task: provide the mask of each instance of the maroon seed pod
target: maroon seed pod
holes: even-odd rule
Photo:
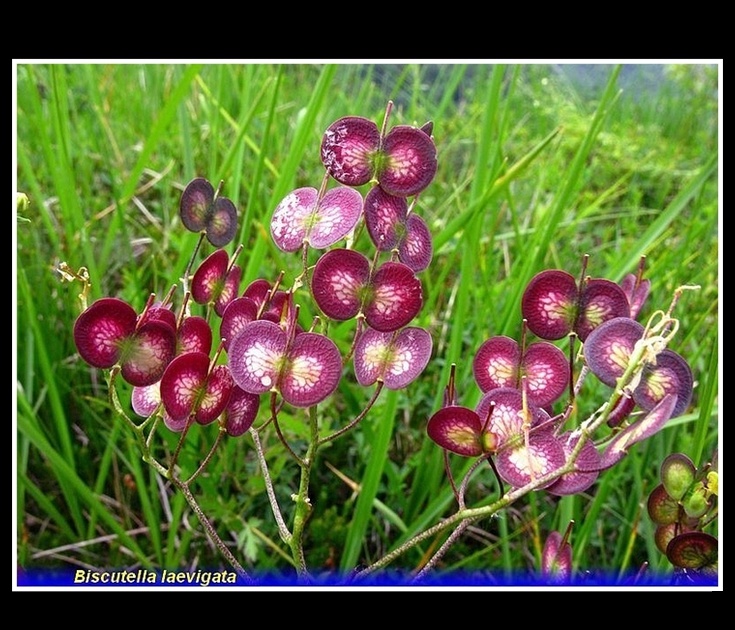
[[[239,297],[230,302],[223,313],[220,328],[220,335],[223,341],[223,348],[228,351],[233,340],[240,334],[247,324],[251,323],[257,319],[258,307],[255,301],[247,297]]]
[[[246,325],[239,334],[231,341],[228,353],[231,372],[237,386],[246,391],[253,394],[261,394],[269,391],[277,386],[279,376],[285,361],[287,342],[287,335],[278,325],[272,322],[263,320],[258,320]]]
[[[569,382],[569,361],[562,351],[552,344],[545,342],[531,343],[524,353],[520,368],[521,375],[525,375],[528,386],[528,400],[540,407],[546,407],[558,399],[565,391]]]
[[[160,321],[154,321],[139,327],[134,334],[125,341],[120,357],[121,375],[130,384],[136,386],[144,386],[152,384],[160,380],[166,368],[175,356],[176,344],[175,333],[171,327]]]
[[[332,340],[321,334],[306,332],[295,336],[289,351],[280,382],[280,391],[285,401],[296,407],[310,407],[323,401],[335,391],[341,378],[342,360],[339,350]]]
[[[180,215],[182,222],[187,229],[193,232],[199,232],[206,229],[208,215],[214,196],[214,189],[208,180],[201,178],[194,178],[186,187],[181,197],[180,204]]]
[[[672,524],[680,521],[680,506],[677,499],[673,498],[666,490],[663,484],[659,484],[650,494],[647,503],[647,508],[648,514],[652,521],[659,526]]]
[[[444,449],[462,456],[471,457],[483,455],[482,423],[478,414],[469,408],[458,406],[448,406],[437,411],[430,419],[427,425],[427,431],[429,438]]]
[[[178,347],[177,348],[177,354],[184,354],[190,352],[201,352],[207,355],[211,352],[213,336],[211,328],[207,320],[199,316],[189,316],[184,318],[177,332]]]
[[[231,301],[236,298],[238,292],[242,274],[241,268],[237,265],[233,265],[225,277],[223,286],[216,298],[214,304],[214,309],[216,314],[221,317]]]
[[[430,358],[433,344],[430,334],[423,329],[415,327],[406,327],[396,334],[380,332],[369,328],[362,333],[356,345],[354,357],[355,372],[357,380],[362,386],[369,386],[378,381],[383,382],[388,389],[401,389],[413,381],[425,368]]]
[[[621,288],[613,282],[605,279],[591,279],[585,283],[581,291],[579,302],[578,314],[574,329],[580,340],[585,341],[590,333],[601,324],[613,318],[630,316],[630,308],[627,298]]]
[[[317,262],[313,273],[311,286],[314,299],[321,310],[329,318],[340,321],[351,319],[359,313],[367,292],[367,287],[370,277],[370,263],[366,257],[354,250],[340,249],[334,249],[322,255]]]
[[[406,224],[408,205],[405,197],[397,197],[389,194],[378,186],[374,186],[366,195],[364,206],[365,221],[369,236],[378,250],[383,251],[390,251],[397,247],[406,234]]]
[[[232,241],[237,230],[237,211],[235,206],[230,199],[223,197],[218,197],[213,204],[213,208],[208,220],[206,234],[207,238],[212,245],[216,247],[223,247]]]
[[[561,441],[553,435],[553,428],[536,430],[529,434],[527,446],[524,439],[517,439],[503,447],[499,447],[495,462],[498,474],[504,481],[513,487],[521,487],[563,466],[565,462],[565,453]],[[538,488],[548,487],[557,480],[550,480]]]
[[[569,581],[572,575],[572,548],[570,544],[564,540],[563,536],[557,531],[552,531],[547,538],[542,552],[541,563],[541,573],[544,578],[551,581],[556,584],[563,584]]]
[[[243,297],[251,298],[259,309],[265,302],[268,298],[268,294],[271,289],[271,284],[266,280],[261,278],[253,281],[248,285],[243,293]]]
[[[216,365],[210,372],[206,381],[206,386],[200,398],[196,408],[195,419],[198,423],[205,425],[210,423],[217,419],[224,411],[229,401],[234,385],[228,365]]]
[[[151,321],[160,321],[168,325],[175,330],[177,325],[176,316],[169,307],[153,306],[146,310],[138,318],[137,326],[139,327]]]
[[[473,373],[480,389],[484,392],[500,387],[508,387],[519,388],[521,375],[526,375],[529,401],[540,407],[544,407],[556,401],[566,390],[569,380],[569,365],[568,360],[562,351],[551,343],[543,342],[529,344],[522,358],[519,345],[513,339],[503,336],[496,336],[483,343],[478,350],[473,361]]]
[[[173,360],[165,372],[160,384],[160,394],[166,411],[172,420],[176,421],[189,418],[195,410],[195,406],[203,384],[206,380],[210,362],[209,358],[205,353],[196,352],[180,355]]]
[[[328,128],[323,136],[321,148],[321,159],[330,175],[339,182],[348,186],[360,186],[375,178],[386,193],[400,197],[416,195],[428,186],[434,178],[437,169],[436,148],[430,136],[422,129],[406,125],[394,126],[382,140],[377,125],[366,118],[350,116],[339,119]]]
[[[416,214],[411,213],[406,220],[406,234],[399,244],[398,251],[400,261],[410,267],[414,272],[418,273],[428,268],[433,256],[433,247],[430,230],[423,218]]]
[[[256,394],[252,394],[245,391],[235,385],[225,410],[224,423],[225,430],[230,437],[238,437],[248,431],[256,419],[260,404],[260,396]]]
[[[137,318],[135,310],[127,303],[117,298],[101,298],[88,307],[76,320],[73,333],[76,346],[79,353],[83,360],[95,368],[109,368],[116,364],[120,357],[122,342],[134,334]]]
[[[642,338],[644,331],[643,325],[627,317],[619,317],[608,321],[601,325],[592,332],[586,340],[583,348],[586,364],[599,380],[611,387],[615,386],[618,378],[622,376],[627,368],[636,343]]]
[[[300,188],[287,195],[275,209],[271,222],[271,234],[275,243],[282,251],[291,252],[297,251],[305,243],[316,249],[324,249],[336,243],[347,236],[354,228],[360,218],[363,200],[359,192],[351,188],[341,186],[328,191],[318,203],[318,191],[314,188]]]
[[[587,439],[575,463],[575,471],[563,475],[547,488],[548,493],[559,496],[570,495],[585,491],[594,483],[599,475],[600,455],[592,442]],[[569,457],[577,444],[579,437],[569,432],[559,436],[564,452],[565,459]]]
[[[192,279],[191,291],[192,297],[196,303],[201,304],[213,303],[215,312],[221,317],[226,307],[237,295],[242,274],[241,268],[237,265],[229,266],[229,256],[225,250],[218,249],[205,259],[198,267]]]
[[[322,162],[331,176],[340,183],[349,186],[360,186],[370,181],[374,174],[375,155],[380,145],[380,131],[374,122],[366,118],[354,116],[348,116],[340,119],[331,124],[325,132],[322,140],[320,152]]]
[[[201,424],[207,424],[215,420],[225,410],[233,387],[233,383],[228,367],[224,365],[215,366],[210,372],[209,367],[210,361],[206,353],[192,352],[179,356],[171,362],[161,380],[161,397],[166,411],[174,423],[192,417]]]
[[[436,174],[437,168],[436,148],[430,136],[416,127],[405,125],[400,125],[392,128],[383,140],[382,147],[382,157],[377,175],[380,187],[388,193],[400,197],[406,197],[416,195],[425,189],[431,182]]]
[[[528,327],[534,334],[543,339],[552,340],[560,339],[568,335],[573,329],[576,316],[577,286],[575,278],[569,273],[559,270],[545,270],[534,276],[528,284],[522,297],[522,313],[527,322]]]
[[[600,470],[609,468],[621,460],[627,453],[631,446],[653,435],[662,429],[671,416],[677,401],[677,396],[668,393],[645,417],[632,424],[615,436],[608,445],[601,457]]]
[[[610,320],[601,325],[592,332],[585,343],[584,350],[585,361],[592,372],[605,384],[614,387],[627,368],[636,343],[643,337],[644,327],[630,318],[623,317]],[[644,367],[640,382],[633,393],[633,401],[646,411],[653,409],[667,394],[677,395],[677,404],[671,417],[677,416],[684,412],[690,403],[693,387],[693,377],[688,364],[679,354],[667,349],[657,354],[655,364],[649,363]]]
[[[364,311],[366,322],[373,328],[382,332],[389,332],[397,330],[410,323],[419,312],[423,304],[422,284],[409,267],[401,263],[385,262],[375,273],[370,284],[371,289],[364,303]]]
[[[651,282],[649,279],[644,279],[639,282],[636,274],[627,274],[621,282],[620,286],[627,298],[630,306],[630,317],[635,319],[640,311],[643,305],[647,299],[650,292]]]
[[[144,386],[152,384],[160,379],[167,365],[174,358],[176,341],[174,329],[161,319],[152,318],[136,328],[137,315],[129,304],[116,298],[102,298],[91,305],[76,320],[74,330],[75,343],[82,358],[93,367],[102,368],[110,368],[118,362],[121,366],[121,376],[133,386]]]
[[[224,197],[214,198],[215,191],[209,181],[203,178],[195,178],[187,186],[182,194],[180,205],[180,217],[185,227],[192,232],[206,231],[207,238],[214,247],[223,247],[233,239],[237,228],[237,211],[232,201]]]
[[[521,391],[513,388],[496,388],[485,393],[478,404],[476,410],[478,416],[484,420],[488,417],[488,413],[493,410],[488,420],[487,429],[496,436],[498,449],[515,440],[523,439],[524,435],[523,400]],[[542,409],[529,402],[527,406],[530,417],[530,427],[535,427],[549,419],[549,415]]]
[[[287,347],[288,336],[277,324],[264,320],[258,320],[247,325],[231,344],[229,355],[229,363],[235,383],[245,391],[255,394],[260,394],[270,391],[279,391],[285,401],[297,407],[308,407],[323,401],[336,390],[341,376],[341,356],[334,342],[322,335],[314,333],[303,333],[294,337],[291,347]]]
[[[364,207],[365,221],[370,237],[379,251],[397,250],[400,260],[417,273],[427,268],[433,255],[433,249],[430,232],[424,220],[416,214],[408,214],[408,205],[406,199],[388,194],[380,186],[375,186],[367,194]]]
[[[258,311],[262,311],[261,317],[277,323],[280,321],[284,306],[288,296],[287,292],[282,290],[278,290],[272,295],[269,293],[273,290],[271,285],[266,279],[257,279],[249,284],[245,290],[242,297],[250,298],[254,301],[257,307]]]
[[[520,347],[516,341],[506,336],[495,336],[484,342],[477,351],[473,363],[473,375],[482,392],[486,392],[501,387],[509,387],[516,388],[518,384],[518,372],[521,359]]]
[[[665,349],[656,356],[656,365],[650,364],[644,368],[641,381],[633,393],[634,400],[640,407],[647,411],[652,409],[668,394],[673,394],[677,396],[677,403],[672,413],[672,418],[681,415],[688,407],[691,400],[693,388],[693,377],[689,365],[680,355],[673,351]]]
[[[312,294],[318,306],[326,316],[339,321],[351,319],[362,311],[369,326],[382,332],[392,332],[408,324],[419,312],[423,303],[423,297],[421,283],[410,268],[401,263],[385,262],[370,279],[370,264],[366,257],[354,250],[334,249],[324,254],[316,264],[312,279]]]
[[[199,304],[206,304],[215,300],[223,290],[229,262],[229,257],[226,251],[222,249],[218,249],[208,256],[198,267],[192,279],[191,291],[193,300]]]
[[[674,537],[668,544],[666,548],[666,556],[673,565],[681,568],[698,570],[705,569],[710,569],[715,573],[718,562],[718,541],[715,537],[699,531],[681,533]]]
[[[560,270],[548,270],[538,273],[529,283],[522,298],[522,312],[530,330],[540,338],[550,340],[560,339],[573,331],[584,342],[591,331],[604,322],[615,317],[630,317],[630,308],[625,293],[616,283],[602,279],[589,279],[580,289],[572,275]]]

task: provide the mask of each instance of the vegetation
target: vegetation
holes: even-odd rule
[[[82,310],[79,291],[88,303],[112,295],[141,312],[152,292],[161,299],[182,275],[199,241],[178,215],[183,190],[195,178],[207,178],[237,207],[238,227],[229,251],[240,245],[241,289],[260,277],[291,287],[304,268],[302,254],[280,250],[269,234],[273,211],[291,190],[321,183],[325,171],[318,152],[326,128],[343,116],[361,116],[380,123],[388,100],[394,104],[390,123],[420,126],[431,120],[437,149],[437,173],[416,204],[433,238],[433,260],[421,274],[424,302],[413,323],[432,335],[433,353],[421,375],[404,389],[384,392],[354,430],[322,447],[311,473],[311,515],[304,530],[305,557],[314,577],[346,573],[370,565],[452,513],[456,506],[441,448],[427,436],[427,422],[441,408],[450,373],[465,406],[475,407],[483,394],[473,381],[473,356],[488,338],[501,335],[519,339],[522,328],[521,298],[532,277],[544,269],[562,269],[577,277],[584,264],[589,275],[618,282],[638,269],[642,255],[652,290],[638,319],[644,323],[656,309],[667,309],[679,286],[698,286],[678,298],[675,351],[689,363],[695,384],[687,408],[581,493],[562,497],[532,492],[493,517],[473,522],[434,567],[441,576],[471,575],[479,584],[492,585],[540,571],[545,542],[575,523],[570,535],[573,574],[601,573],[617,584],[643,569],[673,580],[674,567],[658,547],[646,504],[668,455],[682,453],[698,471],[717,458],[719,357],[718,67],[706,65],[667,66],[655,91],[619,91],[622,68],[609,65],[599,86],[578,91],[564,66],[524,65],[21,64],[17,66],[17,190],[20,194],[16,219],[16,493],[17,561],[20,571],[127,568],[190,570],[194,567],[230,568],[193,514],[184,494],[142,459],[139,441],[108,398],[105,374],[80,358],[72,331]],[[290,574],[295,559],[279,537],[252,434],[223,441],[191,489],[218,534],[249,574]],[[299,488],[299,466],[270,425],[261,434],[274,491],[288,521],[298,508],[288,500]],[[323,432],[335,432],[367,406],[373,390],[359,387],[350,373],[320,409]],[[182,468],[195,471],[217,436],[216,426],[195,426],[176,455]],[[283,407],[278,420],[287,442],[301,454],[309,440],[310,417],[303,409]],[[418,572],[447,539],[444,530],[405,551],[388,569]],[[475,471],[464,498],[468,506],[483,506],[498,498],[498,483],[490,466]],[[589,417],[610,394],[609,386],[591,383],[575,403],[570,425]],[[350,348],[355,328],[348,322],[331,321],[328,333],[340,349]],[[159,430],[163,453],[177,452],[178,434]],[[319,309],[309,302],[299,311],[299,323],[308,330]],[[133,386],[118,383],[120,406],[129,411]],[[450,464],[458,478],[467,470],[467,460],[453,456]],[[263,403],[255,427],[269,421],[269,405]],[[203,242],[200,259],[214,253],[217,243]],[[708,537],[718,536],[716,517],[705,524]],[[569,340],[554,341],[567,353]],[[364,229],[356,242],[370,242]]]

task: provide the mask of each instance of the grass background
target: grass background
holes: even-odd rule
[[[471,375],[472,353],[491,335],[520,333],[520,298],[527,280],[546,267],[563,268],[577,277],[583,254],[590,254],[588,274],[619,281],[645,254],[653,291],[641,317],[668,305],[677,286],[696,283],[702,289],[685,294],[676,312],[682,325],[673,345],[691,364],[697,384],[689,411],[610,470],[585,494],[559,499],[536,492],[498,517],[473,527],[443,560],[442,569],[480,571],[488,582],[537,567],[545,535],[575,520],[572,539],[576,569],[624,574],[645,564],[666,574],[672,568],[654,546],[645,504],[665,455],[681,450],[699,464],[710,460],[718,443],[719,258],[718,253],[718,65],[646,66],[292,64],[17,64],[17,190],[27,194],[31,205],[14,222],[15,340],[14,425],[15,506],[14,553],[22,569],[221,566],[221,562],[183,500],[140,460],[133,437],[109,409],[103,376],[76,356],[72,335],[80,286],[61,282],[58,263],[89,269],[93,298],[119,296],[141,309],[151,291],[162,297],[183,272],[197,238],[180,225],[177,208],[182,189],[195,175],[225,181],[223,193],[234,201],[241,215],[236,243],[243,243],[244,283],[284,271],[287,286],[299,271],[300,257],[282,254],[270,241],[268,226],[273,208],[293,187],[318,186],[323,174],[318,150],[323,130],[341,115],[360,115],[380,123],[388,99],[395,101],[391,124],[421,124],[432,119],[439,156],[438,174],[417,205],[434,235],[435,259],[422,277],[426,303],[416,322],[432,332],[435,353],[425,373],[404,391],[384,395],[356,432],[324,449],[312,479],[313,514],[307,533],[307,561],[316,573],[348,570],[371,562],[454,510],[439,449],[425,437],[426,421],[439,406],[451,363],[457,363],[460,402],[472,406],[480,397]],[[227,442],[195,489],[207,514],[248,570],[285,571],[290,566],[270,513],[252,445],[248,436]],[[335,429],[358,413],[371,393],[356,387],[349,369],[335,397],[322,407],[322,424]],[[272,435],[266,439],[271,471],[284,511],[298,483],[297,470]],[[194,467],[214,438],[212,426],[190,433],[181,460]],[[481,505],[498,492],[490,471],[475,476],[467,503]],[[443,542],[439,538],[404,555],[394,568],[414,570]],[[285,412],[282,423],[296,449],[307,436],[305,415]],[[579,419],[600,405],[607,392],[589,382],[578,404]],[[343,349],[349,346],[352,326],[340,323],[329,330]],[[307,326],[316,311],[307,294],[301,294],[301,318]],[[174,448],[174,435],[161,448]]]

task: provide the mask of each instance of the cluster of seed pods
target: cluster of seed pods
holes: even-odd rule
[[[144,418],[160,411],[167,427],[179,432],[193,422],[208,424],[218,419],[229,435],[240,436],[251,427],[258,413],[261,395],[268,393],[295,407],[308,408],[323,402],[338,389],[346,360],[332,338],[299,325],[295,291],[281,288],[282,273],[274,283],[259,277],[239,295],[243,271],[223,248],[235,237],[237,216],[234,204],[202,177],[188,183],[179,202],[181,222],[216,248],[196,269],[177,315],[168,300],[156,305],[151,298],[141,314],[119,298],[100,298],[80,315],[73,334],[80,356],[97,369],[119,366],[121,376],[133,386],[132,409]],[[580,281],[561,269],[542,271],[529,282],[521,301],[525,332],[520,344],[508,337],[491,337],[477,349],[472,370],[483,397],[474,410],[458,404],[452,376],[443,407],[427,423],[428,436],[447,451],[469,457],[492,457],[501,480],[517,488],[559,469],[578,445],[579,431],[562,430],[568,413],[553,414],[552,408],[572,384],[573,363],[553,342],[569,336],[582,342],[585,368],[603,383],[615,389],[634,363],[643,365],[631,386],[625,388],[607,422],[615,430],[602,450],[588,439],[576,456],[575,469],[545,484],[548,491],[560,495],[581,492],[594,483],[599,472],[620,460],[632,445],[659,430],[670,417],[683,413],[690,403],[693,381],[688,363],[674,351],[654,347],[649,330],[635,320],[651,289],[641,270],[617,284],[609,280],[585,277],[586,261]],[[276,247],[287,253],[301,252],[311,297],[324,318],[336,321],[356,320],[355,339],[350,351],[358,384],[400,390],[424,371],[433,350],[429,332],[410,324],[424,306],[420,275],[432,260],[432,242],[427,224],[415,210],[419,194],[432,182],[438,165],[431,125],[386,127],[392,107],[389,103],[382,129],[369,119],[349,115],[334,122],[323,134],[320,155],[326,172],[320,188],[302,187],[287,194],[273,211],[269,230]],[[374,249],[369,256],[352,247],[363,224]],[[190,314],[189,300],[207,307],[207,318]],[[220,317],[218,345],[213,343],[212,316]],[[306,265],[310,249],[321,252],[313,267]],[[526,329],[541,340],[526,344]],[[638,407],[645,415],[632,415]]]
[[[648,497],[647,508],[649,516],[656,527],[654,539],[658,548],[674,566],[681,570],[694,572],[695,576],[716,578],[718,559],[718,539],[702,530],[716,517],[719,474],[716,451],[713,461],[697,469],[691,459],[682,453],[671,454],[662,463],[660,469],[660,484],[655,487]]]
[[[334,341],[322,333],[299,326],[295,291],[281,288],[282,273],[275,282],[260,278],[249,283],[241,295],[242,270],[224,248],[235,236],[237,215],[234,204],[202,177],[188,183],[179,201],[182,224],[217,248],[201,262],[191,278],[191,285],[177,314],[168,300],[154,305],[152,297],[141,315],[119,298],[100,298],[82,313],[75,324],[74,338],[81,357],[92,366],[106,369],[118,366],[122,377],[133,386],[132,407],[143,418],[159,412],[168,428],[180,432],[193,422],[208,424],[218,420],[230,436],[240,436],[249,429],[258,414],[261,394],[277,395],[290,406],[306,408],[319,404],[335,392],[342,378],[344,358]],[[325,318],[340,321],[356,319],[355,341],[352,348],[355,377],[360,385],[402,389],[424,370],[432,353],[432,338],[425,329],[409,325],[423,306],[422,286],[417,274],[427,268],[432,257],[431,237],[425,221],[414,212],[417,196],[432,180],[438,167],[431,126],[396,125],[386,132],[391,103],[382,130],[366,118],[351,116],[337,120],[324,133],[320,152],[326,173],[320,189],[304,187],[290,192],[274,210],[270,226],[274,244],[285,253],[301,251],[306,262],[308,249],[325,250],[312,268],[304,268],[313,300]],[[363,223],[376,251],[369,256],[343,245]],[[206,317],[190,314],[191,301],[206,307]],[[363,199],[360,187],[369,188]],[[219,318],[218,330],[211,320]]]
[[[635,320],[650,291],[650,282],[642,278],[642,264],[638,274],[629,274],[619,285],[609,280],[585,277],[580,282],[563,270],[545,270],[533,277],[523,293],[521,308],[524,324],[522,343],[500,335],[483,342],[473,360],[473,375],[483,395],[475,410],[457,404],[453,378],[448,386],[445,404],[427,423],[428,436],[445,450],[469,457],[492,457],[497,475],[512,487],[521,487],[561,468],[576,448],[581,432],[562,429],[572,408],[573,351],[569,358],[552,342],[570,336],[583,342],[584,367],[603,383],[615,389],[626,375],[630,380],[608,418],[608,425],[614,428],[602,449],[587,439],[576,456],[573,470],[539,485],[552,494],[563,495],[584,491],[594,483],[600,471],[612,466],[624,457],[630,447],[660,430],[669,419],[684,412],[690,403],[693,384],[691,371],[686,361],[672,350],[657,348],[649,330]],[[570,399],[564,412],[553,415],[553,405],[569,387]],[[526,328],[542,340],[526,345]],[[632,415],[637,407],[646,413],[641,418]],[[635,379],[628,376],[638,366]]]

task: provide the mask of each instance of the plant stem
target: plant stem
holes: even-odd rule
[[[416,583],[421,581],[429,571],[433,569],[438,561],[443,557],[446,552],[464,532],[472,522],[468,519],[464,519],[457,525],[448,538],[416,575],[411,582]]]
[[[226,429],[220,425],[217,436],[212,446],[204,459],[198,468],[189,478],[186,482],[187,486],[196,479],[196,478],[205,468],[208,464],[226,432]]]
[[[272,511],[277,524],[280,536],[283,542],[290,545],[292,535],[286,525],[276,498],[265,455],[259,437],[257,430],[252,427],[249,431],[254,442],[257,455],[261,468],[266,487],[266,491],[268,496]]]
[[[271,418],[279,438],[286,449],[289,453],[299,465],[302,469],[305,465],[304,461],[299,457],[287,442],[281,430],[277,417],[278,409],[277,411],[276,400],[277,395],[276,392],[272,392],[270,400]]]
[[[181,491],[190,507],[194,512],[205,529],[210,539],[215,545],[220,552],[235,570],[239,576],[251,585],[255,583],[251,576],[247,573],[224,543],[217,533],[215,529],[205,515],[189,488],[188,484],[184,482],[172,475],[171,480],[177,488]]]
[[[312,508],[308,494],[311,471],[319,444],[317,413],[316,405],[309,408],[309,421],[311,436],[302,467],[298,494],[293,496],[296,506],[294,517],[293,532],[290,542],[291,551],[300,577],[308,581],[309,577],[304,556],[303,543],[303,535],[306,523],[311,513]]]
[[[165,467],[152,456],[150,446],[144,436],[143,429],[134,423],[123,410],[119,400],[115,386],[115,380],[120,368],[116,366],[110,372],[108,378],[108,390],[110,401],[115,412],[126,420],[132,429],[140,446],[143,460],[154,468],[163,478],[168,479],[181,491],[190,507],[204,527],[210,539],[241,578],[250,584],[254,584],[254,580],[243,568],[219,536],[214,528],[205,515],[189,488],[189,484],[201,471],[209,461],[224,431],[221,430],[215,443],[207,456],[198,469],[186,483],[176,476],[174,472],[174,465],[190,423],[184,430],[169,468]]]
[[[361,422],[375,403],[383,388],[383,381],[378,381],[376,388],[371,398],[364,409],[347,425],[341,429],[319,440],[316,445],[318,447],[325,443],[332,441],[338,437],[351,430]]]
[[[184,273],[181,278],[182,286],[185,295],[189,290],[189,276],[198,252],[202,244],[205,237],[205,231],[200,232],[198,241],[192,254],[189,260],[186,268]]]
[[[563,466],[542,476],[536,478],[524,486],[512,490],[493,503],[483,507],[467,509],[460,509],[454,514],[443,521],[421,532],[365,569],[357,573],[353,579],[358,580],[386,566],[406,552],[423,541],[436,535],[466,520],[467,524],[462,531],[468,526],[481,519],[490,517],[529,493],[568,473],[573,472],[575,468],[575,463],[584,445],[597,428],[606,422],[609,412],[620,395],[616,389],[597,417],[593,416],[580,427],[580,436],[572,451]],[[635,370],[631,369],[626,372],[625,376],[628,380],[633,377]]]

